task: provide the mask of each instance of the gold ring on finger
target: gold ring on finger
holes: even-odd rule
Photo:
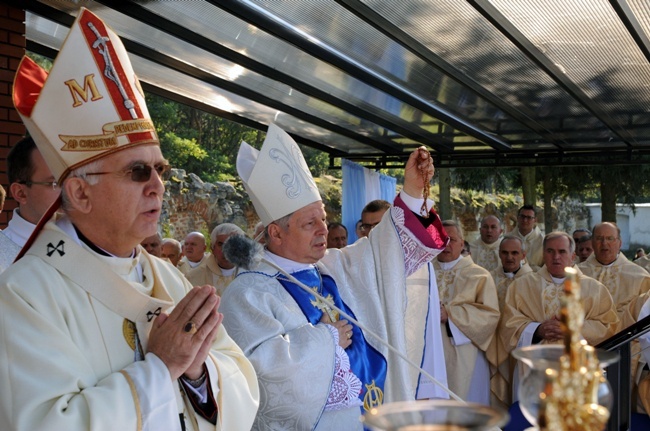
[[[191,335],[195,334],[198,330],[197,326],[194,322],[190,321],[188,321],[184,326],[183,328],[184,332],[185,332]]]
[[[352,336],[352,332],[351,331],[346,333],[348,339],[351,339]]]

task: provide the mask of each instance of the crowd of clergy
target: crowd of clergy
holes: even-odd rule
[[[350,245],[345,225],[328,223],[322,199],[298,146],[288,134],[272,123],[260,150],[241,142],[236,167],[260,220],[250,239],[239,226],[222,222],[209,233],[191,232],[183,238],[162,238],[158,231],[167,166],[139,84],[118,36],[91,12],[82,8],[49,75],[27,57],[20,65],[14,85],[14,103],[31,136],[15,144],[8,155],[9,192],[18,205],[0,239],[0,429],[7,430],[363,430],[360,415],[382,404],[401,400],[455,398],[506,408],[516,401],[521,372],[510,355],[516,347],[561,341],[560,311],[566,267],[576,267],[584,300],[583,338],[594,346],[650,313],[650,259],[641,256],[633,263],[622,254],[619,227],[606,221],[589,229],[541,234],[533,205],[519,208],[515,230],[503,236],[503,223],[496,215],[487,215],[480,222],[480,237],[468,246],[458,222],[439,219],[425,190],[434,173],[432,158],[423,146],[412,152],[405,166],[404,185],[392,203],[380,200],[367,203],[356,226],[358,240]],[[635,343],[633,371],[637,409],[648,411],[650,389],[643,343]]]

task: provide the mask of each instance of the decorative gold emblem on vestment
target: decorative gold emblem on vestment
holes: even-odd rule
[[[335,322],[339,320],[339,313],[331,308],[329,305],[318,297],[316,297],[310,301],[313,306],[319,309],[323,312],[327,314],[332,322]],[[333,303],[333,298],[331,294],[324,297],[324,298],[331,303]],[[320,294],[318,286],[310,288],[316,293]]]
[[[381,388],[377,387],[374,380],[369,384],[365,384],[367,391],[364,397],[364,410],[369,411],[373,408],[378,407],[383,404],[383,392]]]
[[[131,349],[135,351],[136,347],[135,336],[136,338],[136,328],[135,323],[127,319],[124,319],[123,326],[123,334],[124,338]]]

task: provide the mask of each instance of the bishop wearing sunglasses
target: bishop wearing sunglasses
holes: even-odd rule
[[[220,300],[211,285],[192,287],[174,266],[147,253],[140,245],[143,239],[156,233],[169,166],[164,157],[139,84],[120,39],[96,16],[82,7],[49,75],[27,57],[22,60],[15,79],[13,99],[17,109],[50,169],[61,196],[44,215],[14,264],[0,275],[0,359],[0,429],[5,430],[210,430],[249,431],[258,407],[258,386],[254,368],[221,325]],[[26,179],[25,186],[48,187],[35,177]]]

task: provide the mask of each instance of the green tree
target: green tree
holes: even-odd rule
[[[41,67],[45,70],[49,72],[53,64],[53,60],[48,57],[43,56],[30,51],[26,51],[26,55],[35,62]]]
[[[173,167],[181,167],[188,171],[193,172],[197,169],[202,169],[202,162],[208,157],[208,153],[198,145],[195,139],[182,138],[178,136],[173,132],[166,132],[158,128],[158,134],[161,145],[161,150],[167,159],[173,161]]]
[[[621,203],[629,205],[633,208],[635,203],[642,202],[644,198],[650,191],[650,168],[646,165],[639,165],[635,166],[601,166],[593,167],[593,178],[599,187],[602,217],[602,221],[616,221],[616,204]]]
[[[453,186],[458,188],[475,190],[493,194],[512,191],[519,180],[517,170],[510,168],[456,168],[452,170],[451,178]]]
[[[298,145],[303,153],[306,162],[313,176],[318,177],[328,172],[329,162],[329,156],[327,153],[302,145]]]

